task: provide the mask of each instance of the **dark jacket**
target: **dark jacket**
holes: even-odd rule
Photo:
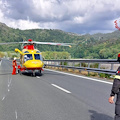
[[[115,96],[116,93],[117,95],[116,103],[119,104],[120,104],[120,79],[116,78],[115,77],[113,84],[110,96]],[[120,76],[120,66],[117,70],[116,75]]]

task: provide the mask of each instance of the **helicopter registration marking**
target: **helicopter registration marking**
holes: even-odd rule
[[[37,62],[33,62],[31,63],[37,64]]]

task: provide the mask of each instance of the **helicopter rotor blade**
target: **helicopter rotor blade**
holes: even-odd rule
[[[40,44],[52,45],[63,46],[69,46],[74,44],[71,43],[59,43],[47,42],[35,42],[33,43]]]
[[[8,42],[6,43],[0,43],[0,45],[2,45],[13,44],[22,43],[20,42]]]
[[[28,44],[26,43],[30,44],[28,43],[33,44],[39,44],[48,45],[52,45],[63,46],[67,46],[71,47],[71,45],[76,45],[73,43],[60,43],[46,42],[42,42],[30,41],[32,42],[26,41],[22,41],[24,42],[14,42],[0,43],[0,45],[14,44],[18,44],[22,43],[23,44]]]

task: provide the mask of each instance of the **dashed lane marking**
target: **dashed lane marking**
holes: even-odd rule
[[[10,90],[11,89],[8,89],[8,93]]]
[[[15,109],[15,114],[16,120],[18,118],[17,111]]]
[[[5,98],[5,95],[2,99],[2,102]]]
[[[39,78],[41,77],[37,76],[35,77]]]
[[[54,84],[50,84],[53,86],[65,92],[70,94],[71,92],[61,87]]]
[[[8,88],[11,84],[12,78],[10,80],[8,77]]]

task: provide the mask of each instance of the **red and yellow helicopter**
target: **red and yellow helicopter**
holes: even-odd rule
[[[24,44],[22,45],[23,47],[21,52],[20,50],[16,48],[15,51],[15,52],[19,52],[20,54],[20,65],[18,65],[18,70],[20,73],[21,75],[21,72],[28,70],[32,70],[33,74],[33,76],[35,76],[35,72],[36,70],[39,71],[40,74],[43,69],[44,64],[43,61],[41,53],[39,50],[34,48],[34,44],[42,44],[51,45],[66,46],[71,47],[72,43],[59,43],[43,42],[37,42],[30,39],[28,41],[20,42],[12,42],[4,43],[0,43],[0,45],[9,44],[13,44],[20,43]]]

